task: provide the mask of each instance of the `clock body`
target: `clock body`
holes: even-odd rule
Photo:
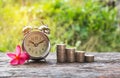
[[[36,31],[32,31],[27,34],[25,36],[23,40],[22,46],[23,50],[24,51],[25,51],[30,55],[30,59],[37,60],[45,59],[45,58],[49,53],[50,47],[50,43],[49,39],[46,34],[42,33],[44,32]]]

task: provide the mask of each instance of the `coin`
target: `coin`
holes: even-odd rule
[[[66,58],[67,62],[71,62],[69,63],[75,62],[75,48],[67,48],[66,51]]]
[[[57,54],[57,61],[58,63],[62,63],[66,62],[66,54],[65,50],[66,46],[65,44],[58,44],[56,48]]]
[[[85,55],[85,62],[90,62],[88,63],[93,62],[94,62],[94,55]]]
[[[66,46],[65,44],[57,44],[57,50],[63,50],[67,47]]]
[[[77,51],[76,50],[75,55],[76,59],[75,57],[76,62],[78,62],[83,63],[85,60],[85,51]]]

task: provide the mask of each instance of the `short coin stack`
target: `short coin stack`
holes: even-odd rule
[[[85,55],[85,61],[88,62],[94,62],[94,55]]]
[[[83,51],[76,51],[75,54],[76,58],[76,62],[78,62],[83,63],[85,60],[85,52]]]
[[[77,62],[82,63],[87,62],[91,63],[89,62],[94,62],[94,55],[85,55],[85,51],[75,51],[75,48],[66,48],[66,45],[64,44],[58,44],[56,48],[57,54],[57,62],[59,63],[63,63],[67,62],[70,63]]]

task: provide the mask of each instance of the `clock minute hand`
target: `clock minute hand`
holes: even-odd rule
[[[46,40],[43,40],[37,43],[37,45],[38,45]]]

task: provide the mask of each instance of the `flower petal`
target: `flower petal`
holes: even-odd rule
[[[26,52],[22,52],[20,56],[20,57],[26,59],[24,60],[29,60],[30,57],[28,53]]]
[[[19,64],[24,64],[26,60],[24,58],[20,58],[19,60]]]
[[[8,56],[11,58],[15,58],[17,56],[15,54],[11,53],[7,53],[7,57]]]
[[[16,50],[16,55],[19,56],[20,56],[21,52],[21,48],[20,45],[17,45]]]
[[[26,56],[26,60],[29,60],[30,59],[30,55],[26,52],[24,52]]]
[[[13,65],[18,65],[18,60],[16,59],[14,59],[10,61],[10,64]]]

